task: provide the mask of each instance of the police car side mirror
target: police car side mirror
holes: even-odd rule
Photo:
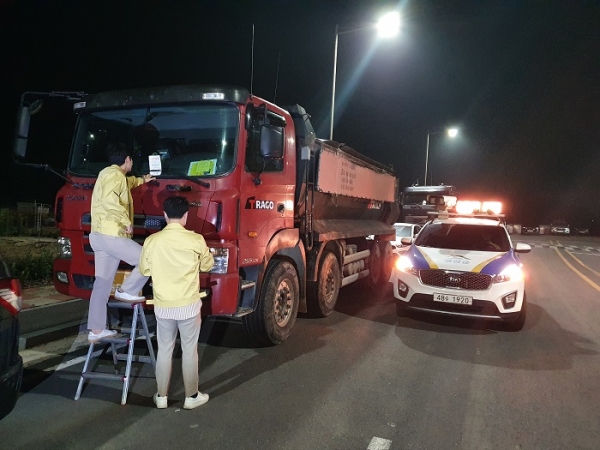
[[[529,253],[531,250],[531,245],[519,242],[517,243],[516,244],[514,250],[517,253]]]

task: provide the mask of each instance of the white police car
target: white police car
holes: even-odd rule
[[[426,223],[414,241],[404,237],[403,242],[412,244],[397,261],[390,278],[396,302],[398,315],[403,315],[408,311],[423,311],[445,315],[485,319],[504,322],[508,330],[517,331],[523,328],[526,316],[526,301],[524,277],[521,263],[517,254],[531,252],[531,246],[523,243],[513,244],[501,218],[483,218],[479,216],[466,217],[444,215]]]

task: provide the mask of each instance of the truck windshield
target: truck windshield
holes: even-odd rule
[[[69,168],[71,173],[82,176],[97,176],[100,170],[108,166],[106,148],[108,144],[122,142],[133,150],[134,160],[132,174],[140,176],[149,173],[149,155],[159,155],[162,168],[161,177],[165,178],[219,176],[234,169],[236,142],[239,126],[239,111],[236,106],[228,104],[190,104],[186,105],[125,108],[82,112],[79,118]]]
[[[428,193],[412,193],[406,194],[405,192],[404,197],[403,205],[404,204],[409,204],[413,205],[418,204],[416,205],[426,204],[427,198]]]

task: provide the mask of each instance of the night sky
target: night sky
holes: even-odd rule
[[[195,83],[231,84],[251,88],[254,94],[281,105],[301,104],[310,114],[319,138],[329,137],[335,29],[358,29],[376,21],[384,11],[399,9],[404,26],[395,39],[380,41],[374,31],[362,30],[339,36],[334,137],[370,157],[394,167],[402,185],[423,184],[427,134],[430,133],[428,182],[456,185],[462,197],[489,197],[505,201],[509,223],[546,223],[557,218],[598,228],[600,213],[600,1],[376,1],[277,0],[266,1],[52,1],[0,0],[0,36],[2,40],[2,118],[0,132],[2,194],[0,207],[18,201],[51,202],[62,181],[49,173],[14,165],[10,159],[18,100],[23,91],[84,91],[90,93],[114,89]],[[43,130],[30,141],[38,161],[50,162],[60,171],[65,168],[74,122],[69,105],[62,105],[57,114],[48,112]],[[459,137],[451,141],[438,131],[452,125],[460,127]],[[254,24],[254,59],[251,52]]]

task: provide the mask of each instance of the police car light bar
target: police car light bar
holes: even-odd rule
[[[502,213],[502,203],[498,201],[484,201],[462,200],[458,200],[456,203],[455,209],[458,214],[485,214],[498,215]]]

